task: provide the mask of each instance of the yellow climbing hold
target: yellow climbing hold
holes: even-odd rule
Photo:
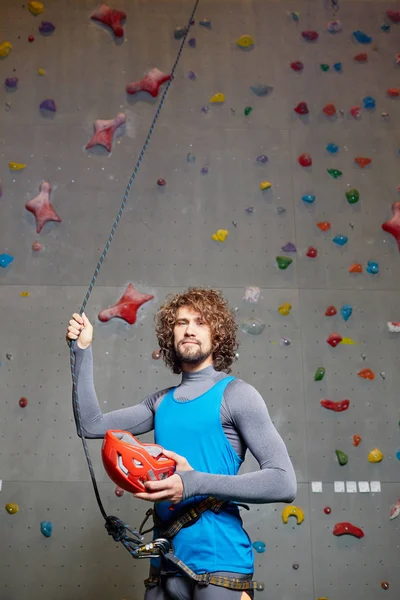
[[[343,344],[347,345],[351,345],[355,344],[355,341],[350,338],[346,337],[343,337],[340,343]]]
[[[290,303],[284,303],[278,307],[278,311],[281,315],[286,316],[290,313],[292,306]]]
[[[225,101],[225,97],[223,93],[218,93],[214,95],[213,95],[210,100],[210,103],[222,103]]]
[[[28,5],[29,10],[33,15],[37,15],[41,14],[44,10],[44,6],[43,3],[36,1],[30,1]]]
[[[26,168],[26,164],[18,163],[14,162],[10,162],[9,164],[9,168],[12,170],[16,171],[21,170],[25,168]]]
[[[212,235],[212,239],[217,241],[224,242],[229,233],[228,230],[220,229],[218,229],[217,232]]]
[[[12,45],[11,43],[6,41],[0,44],[0,57],[7,57],[10,53],[12,49]]]
[[[285,507],[282,512],[282,519],[285,524],[287,524],[290,516],[294,516],[297,520],[297,524],[300,525],[304,520],[304,514],[303,510],[299,507],[294,505],[290,505],[290,506]]]
[[[382,461],[383,459],[383,454],[378,448],[374,448],[368,455],[368,461],[372,463],[377,463]]]
[[[262,181],[260,184],[260,189],[263,190],[269,189],[272,185],[270,182],[266,181]]]
[[[30,292],[24,291],[20,293],[20,296],[23,297],[27,297],[31,294],[29,293]]]
[[[254,40],[252,36],[245,34],[239,37],[236,43],[239,47],[244,48],[248,48],[254,45]]]
[[[38,75],[42,75],[41,76],[45,75],[45,70],[43,68],[39,68],[37,71]]]
[[[7,503],[5,507],[8,513],[10,514],[14,514],[18,512],[19,511],[19,507],[17,504],[13,503]]]

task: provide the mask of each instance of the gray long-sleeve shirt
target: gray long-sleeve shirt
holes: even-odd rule
[[[195,470],[182,472],[178,471],[183,483],[183,500],[198,495],[211,495],[221,499],[252,503],[292,502],[296,496],[297,485],[294,470],[285,445],[272,422],[264,400],[254,387],[239,379],[235,379],[228,384],[225,390],[220,413],[222,427],[230,443],[243,461],[248,448],[260,465],[260,470],[233,476],[204,473]],[[108,429],[119,429],[129,431],[135,436],[154,430],[154,416],[163,398],[172,388],[167,388],[149,395],[136,405],[105,413],[101,411],[95,389],[93,375],[93,355],[91,346],[84,350],[80,349],[75,342],[73,346],[76,359],[76,386],[81,415],[83,433],[86,438],[102,438]],[[218,381],[226,377],[226,373],[217,371],[211,366],[194,373],[183,373],[181,382],[174,392],[175,399],[184,402],[198,397],[206,392]]]

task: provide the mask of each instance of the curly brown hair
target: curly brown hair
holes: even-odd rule
[[[232,372],[230,368],[236,357],[235,353],[238,347],[237,336],[238,326],[234,314],[229,308],[227,302],[219,290],[197,287],[189,287],[187,291],[169,295],[155,316],[156,328],[156,333],[161,354],[166,365],[176,374],[182,373],[180,361],[177,357],[174,347],[174,327],[177,310],[181,307],[187,306],[199,313],[211,329],[211,335],[213,352],[212,356],[214,368],[218,371]]]

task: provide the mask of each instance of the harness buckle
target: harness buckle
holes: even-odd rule
[[[202,578],[205,578],[200,581],[197,581],[198,585],[202,586],[206,586],[209,585],[211,578],[211,573],[204,573],[206,574],[202,574]]]

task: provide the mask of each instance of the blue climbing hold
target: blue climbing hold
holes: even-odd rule
[[[396,457],[399,461],[400,459],[400,448],[398,448],[396,452]]]
[[[41,529],[41,533],[46,537],[50,537],[52,534],[53,525],[52,522],[48,521],[42,521],[40,525]]]
[[[368,96],[363,99],[364,108],[367,109],[374,109],[376,105],[375,99],[373,97],[369,96]]]
[[[261,553],[265,552],[266,546],[264,542],[260,541],[257,541],[252,544],[252,545],[254,549],[255,549],[257,553]]]
[[[336,154],[338,152],[339,148],[336,144],[332,143],[328,143],[326,147],[326,150],[332,154]]]
[[[4,268],[8,267],[10,263],[14,260],[14,257],[11,256],[7,254],[1,254],[0,257],[0,267]]]
[[[353,310],[351,306],[347,304],[346,304],[341,307],[340,312],[341,316],[343,317],[344,321],[347,321],[350,317],[352,314]]]
[[[266,96],[273,91],[273,87],[265,84],[258,83],[251,86],[250,87],[251,91],[255,94],[260,97]]]
[[[359,30],[357,30],[353,32],[353,35],[358,42],[362,44],[367,44],[372,42],[372,37],[369,36],[363,32]]]
[[[386,32],[390,31],[390,25],[386,24],[382,24],[384,25],[381,25],[380,29],[384,32]]]
[[[367,270],[368,273],[373,274],[378,274],[379,272],[379,264],[373,261],[368,261],[366,270]]]
[[[303,195],[302,198],[303,201],[308,204],[312,204],[314,203],[316,198],[315,195],[309,194],[307,195]]]
[[[338,62],[333,64],[333,67],[336,72],[342,72],[342,63],[340,62]]]
[[[348,241],[348,237],[343,235],[337,235],[333,238],[333,242],[338,245],[340,246],[344,246],[347,242]]]

